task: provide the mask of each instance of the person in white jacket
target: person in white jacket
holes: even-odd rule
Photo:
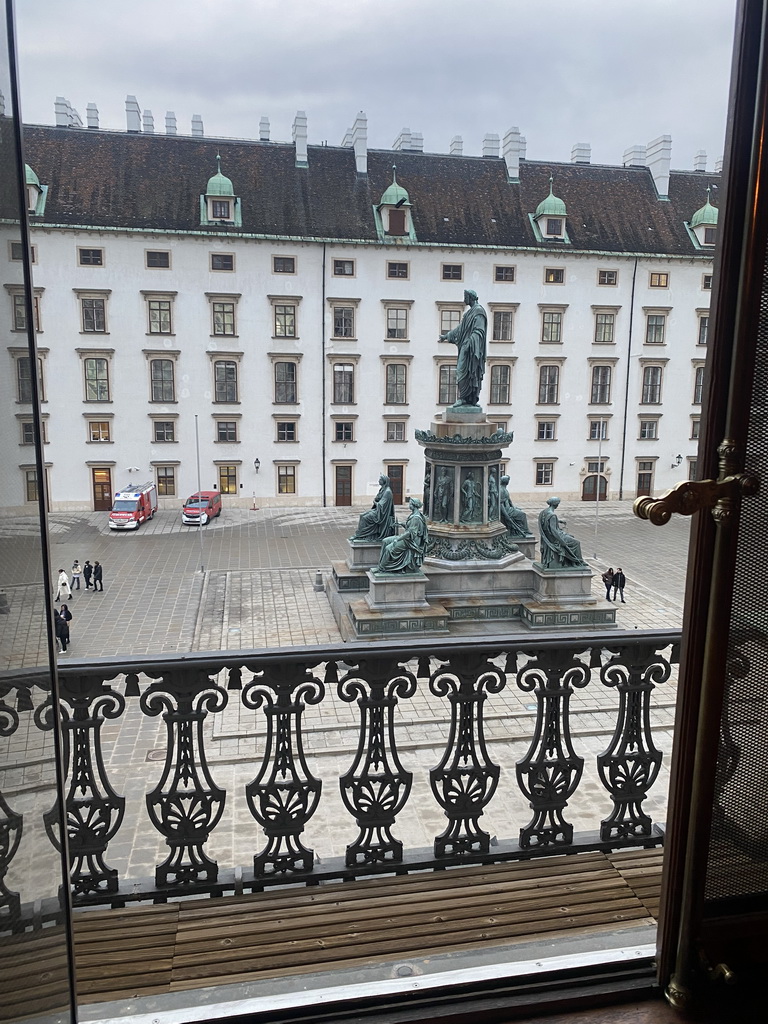
[[[55,601],[58,602],[65,599],[71,601],[72,595],[69,583],[69,579],[65,570],[62,568],[58,570],[57,591]]]

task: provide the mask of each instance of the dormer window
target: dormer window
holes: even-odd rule
[[[377,231],[380,240],[394,239],[408,237],[412,242],[416,240],[413,228],[411,205],[407,191],[398,182],[396,176],[396,167],[393,167],[393,177],[392,182],[384,192],[378,205],[373,208]]]
[[[556,218],[547,218],[546,225],[546,234],[549,236],[562,236],[562,227],[563,223],[562,219]]]
[[[25,164],[25,186],[27,206],[27,210],[30,216],[41,216],[44,212],[46,198],[48,189],[48,185],[41,185],[38,176],[30,166]]]
[[[212,199],[210,202],[212,219],[219,220],[231,220],[231,203],[227,200],[218,200]]]
[[[406,234],[406,212],[401,209],[390,209],[388,212],[388,234],[401,236]]]
[[[534,214],[529,214],[529,219],[537,241],[542,242],[553,241],[569,243],[566,228],[567,210],[563,200],[553,194],[553,179],[550,175],[549,182],[550,186],[549,195],[538,205]]]
[[[690,223],[684,224],[696,248],[707,248],[714,247],[717,241],[718,209],[710,203],[710,188],[707,188],[707,198],[705,204],[692,215]]]
[[[206,191],[200,198],[200,223],[204,226],[242,226],[240,198],[234,195],[232,181],[221,172],[221,157],[217,153],[217,173],[210,178],[207,184]]]
[[[716,227],[705,227],[704,232],[704,245],[716,245],[717,231]]]

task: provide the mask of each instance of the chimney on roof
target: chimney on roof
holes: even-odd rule
[[[646,150],[646,163],[651,172],[659,198],[668,198],[671,160],[671,151],[672,141],[670,135],[666,134],[648,143]]]
[[[56,127],[82,127],[82,122],[78,113],[66,98],[60,96],[55,99],[55,105]]]
[[[705,172],[707,168],[707,155],[705,150],[699,150],[694,157],[693,167],[695,172]]]
[[[503,156],[506,164],[508,179],[511,181],[519,181],[519,165],[520,159],[524,157],[523,141],[518,127],[511,127],[505,134],[503,140]]]
[[[167,111],[165,117],[165,127],[166,135],[177,135],[177,122],[175,112],[171,111]]]
[[[193,137],[204,137],[204,127],[202,118],[200,114],[193,114],[191,124],[191,133]]]
[[[352,148],[352,128],[348,128],[345,133],[341,143],[342,148]]]
[[[457,135],[452,138],[449,151],[450,155],[463,155],[463,140],[461,136]]]
[[[624,152],[622,162],[624,167],[646,167],[646,147],[636,144],[627,148]]]
[[[99,129],[99,114],[97,106],[93,103],[88,103],[86,109],[87,128],[92,129]]]
[[[577,143],[573,145],[571,155],[571,162],[575,164],[590,164],[591,160],[591,146],[587,143]]]
[[[128,95],[125,102],[125,106],[128,132],[141,132],[140,113],[140,109],[135,95]]]
[[[143,113],[143,131],[146,133],[154,133],[154,119],[151,110],[145,109]]]
[[[424,148],[424,143],[423,134],[420,132],[411,132],[411,140],[410,147],[411,151],[419,152],[423,152]]]
[[[269,118],[265,116],[262,116],[259,123],[259,139],[263,142],[270,142],[270,125]]]
[[[483,157],[499,158],[500,140],[498,133],[488,133],[484,136],[482,152]]]
[[[409,128],[403,128],[395,140],[392,146],[392,150],[411,150],[411,132]]]
[[[723,167],[723,158],[722,156],[715,161],[714,170],[718,174],[722,173]]]
[[[520,159],[525,161],[527,150],[527,141],[526,137],[522,136],[520,138],[521,149],[520,147]]]
[[[295,165],[298,167],[308,167],[307,139],[308,135],[307,124],[307,117],[305,111],[298,110],[294,119],[292,130],[292,136],[295,147]]]
[[[366,115],[363,111],[359,111],[351,130],[351,144],[354,149],[357,175],[367,175],[367,119]]]

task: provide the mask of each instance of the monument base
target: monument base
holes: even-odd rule
[[[387,575],[368,571],[369,591],[365,597],[350,601],[348,608],[348,621],[355,639],[383,638],[398,635],[438,635],[448,633],[448,612],[439,602],[428,602],[426,597],[427,577],[422,573]]]
[[[377,566],[380,558],[382,541],[375,541],[349,540],[348,545],[347,565],[349,570],[366,570]]]

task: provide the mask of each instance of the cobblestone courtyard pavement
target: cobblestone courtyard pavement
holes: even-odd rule
[[[326,596],[313,588],[317,568],[327,575],[331,561],[342,558],[361,509],[307,509],[230,511],[201,531],[179,525],[178,513],[161,512],[136,534],[109,534],[105,514],[52,515],[53,565],[70,567],[74,558],[102,561],[105,568],[105,593],[75,592],[71,603],[73,643],[68,661],[134,654],[257,649],[341,642]],[[632,518],[630,502],[600,508],[595,546],[595,505],[567,507],[568,530],[581,539],[584,554],[594,571],[593,594],[604,597],[599,575],[608,564],[622,566],[628,578],[626,605],[617,605],[620,629],[676,628],[681,622],[689,522],[678,518],[661,530]],[[126,877],[148,876],[168,849],[146,819],[145,795],[161,777],[165,730],[161,720],[140,715],[137,699],[129,699],[122,719],[103,725],[107,772],[126,802],[126,820],[109,849],[108,862]],[[232,691],[227,709],[208,720],[206,746],[213,778],[228,793],[225,814],[210,839],[208,852],[225,868],[247,864],[264,839],[246,804],[243,787],[255,777],[264,748],[264,718],[243,708]],[[309,769],[323,782],[323,798],[304,838],[321,859],[341,855],[358,830],[340,800],[338,778],[350,767],[357,743],[357,707],[341,702],[331,687],[323,703],[304,712]],[[439,762],[448,726],[447,707],[421,683],[415,695],[397,708],[397,742],[404,766],[415,774],[412,794],[395,828],[407,849],[429,846],[446,823],[429,787],[429,769]],[[483,820],[484,827],[501,838],[513,838],[531,814],[515,780],[515,762],[525,754],[536,718],[532,696],[514,689],[511,677],[505,690],[489,698],[485,713],[490,756],[502,767],[498,790]],[[598,779],[594,757],[606,748],[616,723],[616,692],[593,683],[572,697],[573,746],[586,761],[583,780],[566,813],[577,830],[594,830],[611,811],[611,801]],[[8,595],[11,611],[0,620],[16,664],[37,661],[43,616],[36,590],[25,584],[24,521],[0,524],[0,536],[15,540]],[[40,759],[49,738],[32,731],[13,738],[19,759],[0,784],[31,822],[50,804],[51,782]],[[675,697],[674,677],[653,693],[653,739],[664,755],[662,772],[644,807],[654,820],[664,821]],[[31,829],[16,861],[13,870],[22,870],[35,845]],[[531,519],[539,508],[525,507]]]

